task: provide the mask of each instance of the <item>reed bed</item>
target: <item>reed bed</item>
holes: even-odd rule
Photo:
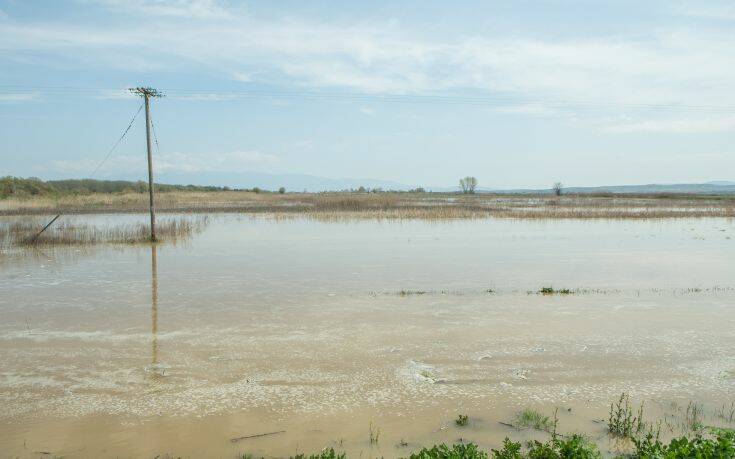
[[[83,222],[63,220],[55,222],[52,226],[35,239],[35,236],[48,221],[40,218],[28,218],[19,220],[0,222],[0,246],[5,247],[53,246],[91,245],[104,243],[113,244],[134,244],[150,241],[150,227],[148,223],[139,222],[123,223],[108,225],[96,225]],[[156,226],[158,242],[174,242],[188,238],[203,230],[209,219],[205,216],[196,218],[184,217],[160,219]]]
[[[545,195],[510,195],[488,194],[464,195],[449,193],[290,193],[284,194],[232,191],[210,192],[177,192],[158,193],[156,205],[160,213],[225,213],[270,214],[281,216],[298,215],[328,220],[337,218],[420,219],[468,219],[489,217],[523,219],[648,219],[714,217],[735,217],[735,196],[665,195],[572,195],[557,197]],[[59,197],[11,198],[0,201],[0,215],[36,215],[60,212],[68,214],[119,213],[143,213],[148,211],[147,195],[138,193],[78,195]]]

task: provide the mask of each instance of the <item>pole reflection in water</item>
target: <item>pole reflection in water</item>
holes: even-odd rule
[[[152,340],[151,357],[151,364],[145,368],[154,380],[158,380],[165,375],[165,368],[159,363],[158,358],[159,349],[157,336],[158,328],[158,286],[157,263],[157,248],[155,244],[151,244],[151,331]]]

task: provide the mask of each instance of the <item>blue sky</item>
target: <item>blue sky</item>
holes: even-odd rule
[[[735,7],[732,2],[640,1],[583,2],[579,1],[345,1],[89,0],[67,1],[0,0],[0,174],[57,178],[89,176],[131,119],[141,102],[125,93],[127,87],[143,84],[160,88],[168,97],[154,102],[153,113],[161,150],[155,161],[159,178],[200,177],[222,184],[248,186],[232,178],[254,172],[379,179],[426,186],[454,186],[460,176],[473,175],[488,188],[545,187],[558,180],[570,186],[735,180]],[[128,136],[98,174],[97,178],[145,179],[144,126],[140,117]]]

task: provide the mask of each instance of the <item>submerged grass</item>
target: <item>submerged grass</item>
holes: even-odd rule
[[[380,428],[374,426],[372,422],[370,422],[369,427],[369,441],[371,445],[373,444],[377,444],[379,443],[380,433]]]
[[[543,431],[550,431],[554,426],[554,421],[548,416],[546,416],[539,412],[532,409],[525,409],[516,415],[515,425],[520,428],[531,428]]]
[[[724,404],[717,410],[715,414],[716,417],[729,423],[735,423],[735,400],[728,405]]]
[[[104,243],[121,244],[132,244],[150,241],[150,227],[148,223],[137,222],[107,225],[96,225],[75,221],[57,221],[50,227],[36,238],[35,237],[48,221],[32,217],[18,221],[0,222],[0,245],[4,247],[55,246],[73,245],[80,246]],[[187,238],[200,231],[207,225],[208,217],[195,217],[197,218],[181,217],[160,219],[156,224],[157,240],[161,242],[173,242]]]

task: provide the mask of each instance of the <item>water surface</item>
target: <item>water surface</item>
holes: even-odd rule
[[[660,413],[693,400],[713,409],[735,399],[735,243],[735,223],[726,219],[634,221],[384,221],[320,222],[298,219],[279,220],[231,215],[211,217],[206,231],[178,244],[5,250],[0,262],[0,452],[33,457],[40,450],[67,457],[183,455],[232,457],[239,452],[286,456],[332,446],[371,456],[402,456],[420,445],[463,438],[496,448],[504,436],[544,438],[540,433],[514,431],[497,423],[528,406],[549,413],[560,406],[560,427],[604,438],[599,419],[606,416],[609,402],[625,390]],[[68,216],[101,225],[145,216]],[[573,295],[538,295],[542,287],[573,289]],[[471,425],[459,430],[451,421],[460,413],[470,414]],[[230,438],[278,431],[283,433],[232,443]],[[382,430],[378,444],[368,442],[369,423]]]

